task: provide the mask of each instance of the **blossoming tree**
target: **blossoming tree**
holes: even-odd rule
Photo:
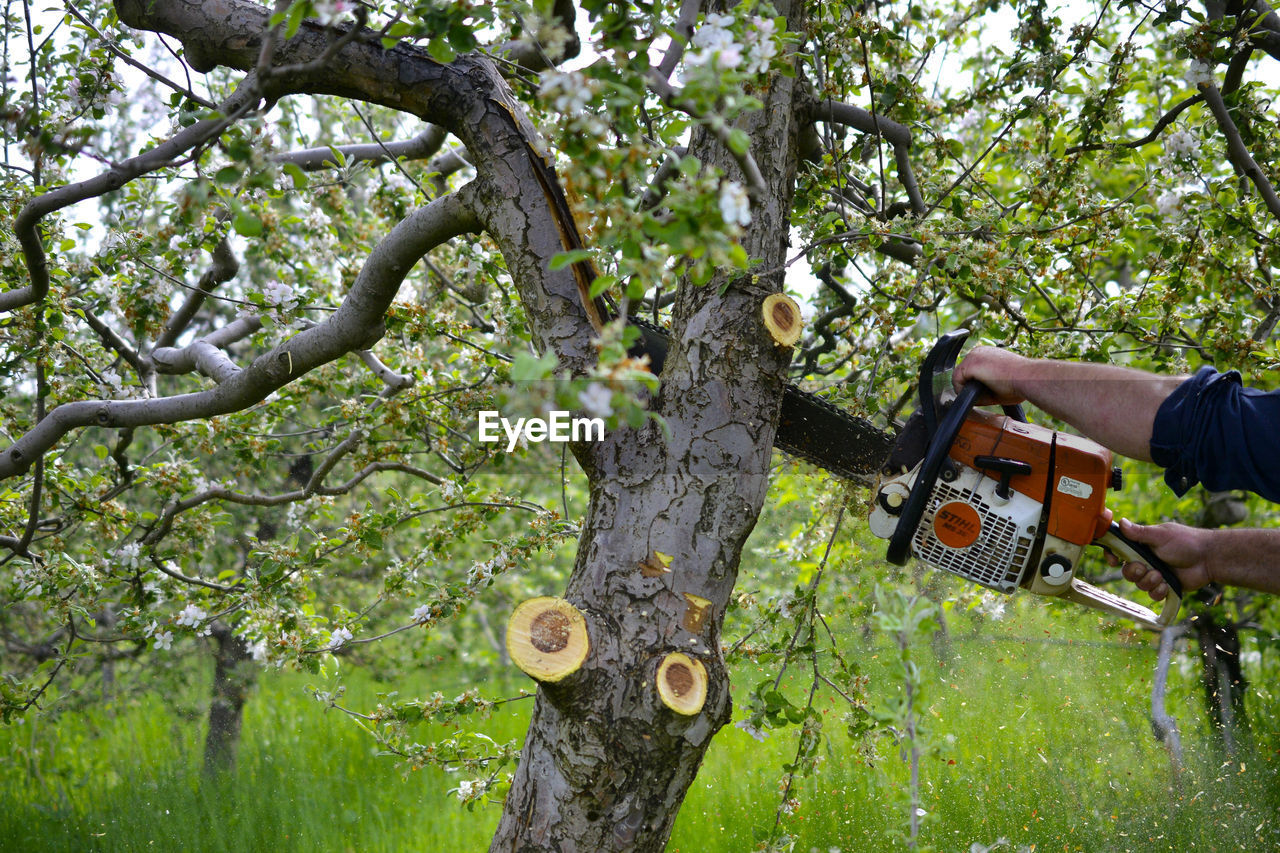
[[[1067,22],[1039,2],[1013,3],[1013,33],[971,3],[618,2],[557,0],[320,2],[316,0],[122,0],[73,4],[54,20],[6,5],[6,77],[0,373],[5,385],[0,473],[0,583],[13,604],[0,612],[12,677],[0,682],[5,718],[32,711],[88,648],[158,654],[207,631],[233,636],[259,661],[312,667],[381,636],[450,620],[513,574],[535,579],[552,603],[528,620],[527,643],[548,656],[571,647],[582,657],[542,683],[493,849],[660,850],[712,737],[732,716],[721,631],[742,554],[766,495],[778,414],[787,381],[839,376],[831,398],[888,426],[924,345],[940,327],[963,321],[1030,352],[1185,366],[1187,352],[1254,370],[1274,363],[1280,136],[1256,68],[1280,59],[1280,19],[1264,4],[1095,4]],[[476,410],[496,405],[529,414],[560,406],[609,419],[605,440],[572,445],[591,497],[580,524],[564,517],[521,460],[474,441]],[[804,289],[813,319],[797,350],[779,346],[762,321],[761,303],[788,286]],[[670,336],[660,376],[650,374],[628,314],[655,320]],[[568,542],[577,550],[564,574],[535,557]]]

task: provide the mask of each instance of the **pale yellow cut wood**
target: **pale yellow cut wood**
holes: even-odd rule
[[[656,682],[660,697],[666,706],[677,713],[688,716],[696,715],[701,711],[706,699],[708,679],[705,668],[701,661],[679,652],[671,652],[664,658],[658,669]]]
[[[579,669],[589,652],[589,641],[585,619],[576,607],[564,599],[553,597],[538,597],[521,603],[515,609],[508,623],[506,645],[511,658],[526,674],[541,682],[557,682]]]
[[[800,338],[803,326],[803,320],[799,306],[794,300],[782,293],[774,293],[765,298],[762,307],[763,321],[777,346],[792,347]]]
[[[682,626],[688,631],[695,634],[701,633],[703,627],[710,608],[711,603],[708,599],[689,593],[682,594],[687,604]]]

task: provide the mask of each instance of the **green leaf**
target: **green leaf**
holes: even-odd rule
[[[240,180],[242,173],[240,167],[229,165],[218,170],[215,176],[215,181],[220,184],[229,185],[235,184]]]
[[[592,255],[589,249],[577,249],[559,253],[552,258],[549,264],[550,271],[558,271],[570,265],[581,261],[590,259]]]
[[[446,39],[439,37],[435,37],[430,40],[427,47],[428,52],[432,58],[439,63],[446,64],[453,61],[456,56],[456,52]]]
[[[288,23],[285,32],[285,39],[292,38],[298,31],[306,15],[310,8],[310,3],[305,0],[295,0],[288,11]]]
[[[590,287],[589,292],[590,297],[594,298],[600,295],[617,283],[616,277],[611,275],[602,275],[595,278]]]
[[[291,177],[295,189],[301,190],[306,188],[308,181],[306,174],[299,166],[293,163],[286,163],[283,167],[284,171]]]
[[[514,358],[510,371],[510,378],[515,382],[545,380],[551,377],[559,363],[554,353],[548,353],[540,357],[536,357],[528,353],[521,353]]]
[[[236,213],[233,222],[233,227],[236,232],[247,237],[260,237],[264,231],[262,220],[249,210],[242,209]]]
[[[750,145],[750,136],[744,131],[740,129],[735,129],[730,132],[727,142],[730,149],[736,154],[740,156],[745,155],[749,149]]]

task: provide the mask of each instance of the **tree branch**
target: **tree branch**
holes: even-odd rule
[[[304,21],[295,36],[276,47],[274,61],[301,70],[288,76],[273,74],[261,87],[269,98],[295,94],[326,94],[379,104],[438,124],[458,138],[471,155],[477,174],[474,192],[482,223],[504,256],[530,320],[535,344],[540,350],[555,352],[565,368],[576,373],[586,372],[597,359],[584,291],[574,269],[549,270],[550,259],[566,249],[564,235],[578,236],[560,182],[544,180],[553,167],[542,155],[537,133],[490,58],[466,53],[446,64],[433,61],[423,50],[403,42],[385,50],[378,39],[355,38],[319,67],[313,60],[326,54],[331,42],[329,29],[313,21]],[[116,0],[115,6],[123,24],[179,37],[188,56],[197,56],[206,70],[220,64],[246,71],[256,64],[269,11],[245,0],[222,0],[218,5],[182,0],[160,4],[145,0]]]
[[[1251,7],[1259,19],[1253,25],[1250,39],[1258,49],[1262,50],[1275,59],[1280,60],[1280,18],[1268,3],[1263,0],[1256,0]]]
[[[858,131],[886,140],[893,147],[899,180],[907,194],[913,212],[918,216],[923,215],[926,209],[910,159],[910,151],[913,139],[910,129],[900,123],[858,107],[831,99],[816,102],[808,109],[808,121],[827,121],[849,126]]]
[[[132,427],[205,418],[245,409],[312,369],[369,344],[371,331],[381,328],[383,317],[405,276],[428,250],[454,236],[476,230],[479,223],[470,206],[472,193],[466,188],[421,208],[400,223],[374,248],[341,306],[326,321],[287,340],[209,390],[151,400],[69,402],[56,408],[0,456],[0,480],[23,473],[71,429],[93,425],[111,428]]]
[[[251,335],[262,327],[262,321],[256,317],[238,319],[184,347],[156,347],[150,357],[159,372],[165,374],[183,374],[196,370],[220,383],[239,372],[240,368],[232,363],[221,349]]]
[[[75,8],[74,3],[65,3],[64,9],[79,21],[96,36],[111,53],[129,65],[139,70],[152,79],[180,93],[194,103],[211,110],[218,108],[215,104],[135,59],[128,53],[120,49],[114,42],[109,39]]]
[[[30,285],[0,293],[0,311],[11,311],[43,300],[49,288],[48,260],[39,231],[39,222],[47,215],[84,200],[104,195],[141,176],[173,164],[193,149],[215,138],[244,112],[254,107],[260,99],[256,78],[251,75],[244,78],[234,93],[220,105],[218,117],[200,120],[144,153],[124,161],[95,177],[42,194],[26,204],[15,219],[13,227],[21,246],[31,281]]]
[[[651,69],[648,75],[648,87],[666,104],[673,109],[680,111],[699,121],[736,160],[747,182],[749,194],[753,201],[759,202],[767,190],[765,180],[758,165],[749,151],[737,152],[730,143],[730,138],[733,128],[726,124],[718,115],[706,116],[692,103],[681,99],[680,93],[655,69]]]
[[[569,37],[559,55],[548,55],[541,44],[537,42],[537,33],[532,33],[525,39],[507,42],[499,46],[494,52],[528,71],[536,72],[554,67],[556,63],[575,58],[580,54],[581,42],[577,34],[575,25],[576,11],[572,0],[556,0],[551,13],[555,21],[563,27]]]
[[[154,350],[172,347],[178,338],[186,329],[209,294],[220,285],[228,281],[236,275],[239,269],[239,263],[232,250],[229,239],[225,236],[218,241],[212,253],[212,264],[201,277],[195,290],[190,293],[182,306],[169,317],[162,332],[155,342]],[[229,218],[225,209],[219,212],[219,220]]]
[[[1228,157],[1234,166],[1253,183],[1267,208],[1276,219],[1280,221],[1280,198],[1261,168],[1253,158],[1246,147],[1217,86],[1211,82],[1199,83],[1199,89],[1225,138]]]
[[[401,141],[354,144],[336,147],[346,161],[364,162],[375,164],[397,159],[417,160],[432,156],[443,144],[448,134],[441,128],[432,124],[413,138]],[[275,162],[295,165],[306,171],[337,167],[334,156],[334,147],[323,146],[279,154],[272,158]]]
[[[691,39],[701,7],[701,0],[683,0],[677,20],[673,27],[674,31],[671,42],[657,68],[657,72],[665,81],[669,79],[684,52],[687,42]]]

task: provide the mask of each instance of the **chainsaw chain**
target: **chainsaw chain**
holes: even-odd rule
[[[818,395],[805,391],[789,383],[784,390],[775,446],[792,456],[801,458],[840,477],[864,484],[870,483],[880,471],[893,446],[895,437],[863,418],[851,414]],[[628,316],[629,323],[641,329],[642,339],[632,352],[649,356],[655,372],[660,374],[666,355],[670,335],[662,327],[634,316]]]

